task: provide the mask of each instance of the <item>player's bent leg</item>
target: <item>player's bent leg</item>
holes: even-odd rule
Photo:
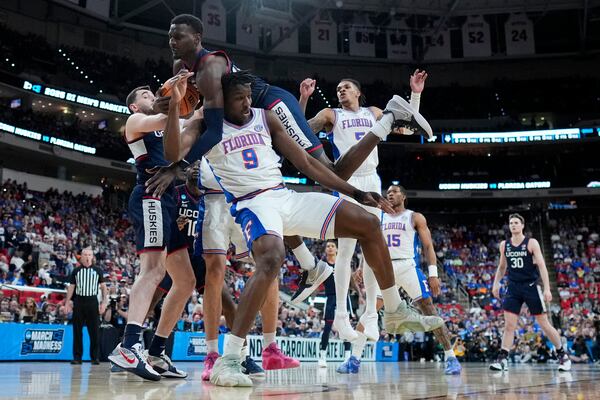
[[[161,375],[148,364],[146,357],[142,350],[142,346],[140,338],[144,321],[154,294],[154,289],[159,285],[165,274],[165,262],[166,254],[164,250],[144,252],[140,254],[140,273],[131,288],[128,315],[128,321],[123,340],[111,354],[108,359],[114,364],[127,371],[149,380],[160,380]]]
[[[160,320],[153,339],[148,351],[148,361],[154,370],[161,374],[161,376],[169,378],[187,378],[187,373],[176,368],[165,353],[166,342],[181,314],[196,285],[194,273],[192,268],[187,249],[183,248],[175,251],[167,256],[166,261],[167,270],[173,282],[171,288],[164,301]]]
[[[504,305],[505,309],[504,315],[505,323],[502,341],[502,346],[498,358],[494,363],[490,364],[490,369],[496,371],[508,371],[508,360],[509,352],[513,345],[514,337],[514,332],[517,326],[518,314],[514,312],[506,310],[507,305],[506,300]]]
[[[248,281],[240,298],[232,331],[225,346],[224,355],[216,361],[210,378],[211,383],[220,386],[252,386],[252,382],[248,376],[244,374],[241,364],[241,350],[246,336],[253,324],[256,316],[267,296],[269,287],[276,278],[285,257],[285,250],[283,241],[280,237],[269,234],[264,234],[252,242],[253,257],[256,263],[256,271]]]
[[[262,354],[262,367],[266,370],[285,369],[296,368],[300,366],[300,361],[286,355],[282,353],[275,340],[278,317],[279,305],[279,282],[275,278],[269,289],[269,293],[261,309],[261,314],[263,322],[263,332],[264,342]]]
[[[201,373],[202,380],[208,381],[215,361],[219,356],[218,351],[218,333],[219,320],[222,313],[223,303],[221,293],[223,286],[226,264],[226,256],[223,254],[203,254],[206,267],[204,293],[203,298],[204,324],[207,344],[209,344],[210,349],[204,362],[203,372]],[[216,344],[217,350],[214,350]]]
[[[536,321],[541,328],[544,333],[551,341],[555,348],[556,353],[559,363],[558,367],[558,371],[562,372],[566,372],[571,370],[571,361],[568,355],[565,351],[563,347],[559,332],[552,326],[548,318],[546,313],[535,315]]]
[[[335,262],[334,275],[336,294],[336,309],[333,327],[338,333],[339,337],[343,340],[353,342],[359,337],[350,324],[349,314],[347,308],[347,300],[351,275],[351,260],[354,253],[357,241],[353,238],[340,238],[338,241],[338,254]]]
[[[344,201],[337,209],[335,224],[335,237],[355,237],[361,245],[366,260],[372,268],[382,293],[383,299],[386,309],[384,318],[386,330],[391,333],[400,333],[406,330],[421,331],[430,331],[443,325],[443,320],[436,316],[423,316],[408,306],[400,297],[395,283],[395,279],[389,252],[381,232],[379,219],[358,206]]]
[[[450,375],[457,375],[461,373],[462,368],[454,354],[449,331],[445,325],[432,331],[438,341],[442,346],[445,352],[446,364],[445,374]],[[425,297],[415,301],[414,304],[424,315],[438,315],[438,312],[433,302],[431,297]]]

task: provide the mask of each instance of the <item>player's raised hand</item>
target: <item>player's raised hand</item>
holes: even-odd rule
[[[432,276],[428,278],[428,281],[431,292],[434,297],[438,297],[441,293],[440,282],[438,277],[434,277]]]
[[[153,174],[145,183],[146,189],[146,193],[151,193],[153,197],[160,198],[164,193],[173,181],[177,176],[178,168],[175,163],[169,166],[157,167],[146,169],[146,173]]]
[[[168,114],[169,104],[171,97],[169,96],[156,96],[152,106],[153,111],[158,114],[160,113],[164,114]]]
[[[303,98],[307,98],[311,96],[314,92],[316,85],[316,80],[309,78],[305,78],[300,84],[300,96]]]
[[[382,209],[385,213],[393,213],[394,210],[390,202],[378,193],[374,192],[364,192],[357,189],[354,195],[354,199],[361,204],[368,206]]]
[[[188,78],[194,74],[190,72],[183,72],[183,71],[169,80],[173,79],[171,94],[171,100],[169,104],[178,103],[182,100],[185,95],[187,88]]]
[[[428,74],[427,75],[426,71],[422,71],[418,69],[416,69],[412,76],[411,74],[410,81],[410,83],[411,91],[415,93],[421,93],[424,89],[425,82],[427,78]]]

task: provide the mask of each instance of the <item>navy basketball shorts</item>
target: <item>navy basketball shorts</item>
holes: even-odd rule
[[[332,324],[335,317],[336,305],[336,294],[327,294],[326,297],[326,302],[324,315],[324,319],[326,323]],[[347,307],[348,311],[352,316],[352,306],[351,301],[349,295],[347,298]]]
[[[270,86],[267,91],[258,104],[253,104],[253,107],[262,108],[273,111],[276,115],[284,127],[287,134],[295,141],[306,151],[314,157],[318,159],[323,151],[323,146],[319,139],[312,131],[301,109],[296,97],[289,92],[276,86]]]
[[[176,205],[173,196],[173,190],[169,189],[160,198],[156,198],[149,194],[145,193],[145,186],[137,184],[134,188],[129,198],[128,211],[130,221],[134,227],[137,253],[141,253],[151,251],[161,251],[165,249],[169,243],[171,232],[171,224],[174,220],[176,212]]]
[[[206,266],[204,260],[202,256],[191,256],[190,259],[196,281],[196,289],[198,292],[198,294],[203,294],[205,285]],[[158,288],[167,294],[172,286],[172,279],[167,272],[158,287]]]
[[[546,312],[546,307],[543,298],[541,287],[534,282],[513,282],[509,281],[507,291],[503,303],[503,309],[508,312],[519,315],[521,310],[522,304],[526,303],[529,310],[532,315],[539,315]]]

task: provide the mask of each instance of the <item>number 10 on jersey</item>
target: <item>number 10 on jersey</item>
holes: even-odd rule
[[[242,151],[242,156],[244,163],[244,167],[247,169],[252,169],[257,168],[259,164],[257,155],[254,149],[250,148]]]

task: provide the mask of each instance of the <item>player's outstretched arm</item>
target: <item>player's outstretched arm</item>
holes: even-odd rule
[[[305,114],[308,101],[310,97],[314,92],[316,85],[316,80],[310,78],[306,78],[301,82],[300,87],[300,97],[298,101],[301,107],[303,114]]]
[[[505,254],[505,241],[502,241],[499,246],[500,258],[498,267],[495,276],[493,284],[492,291],[493,295],[498,299],[500,299],[499,288],[500,290],[500,282],[504,276],[506,271],[507,265]]]
[[[294,141],[289,137],[275,114],[271,111],[265,111],[269,129],[273,142],[273,147],[282,155],[287,159],[301,172],[312,179],[331,189],[352,197],[360,203],[374,207],[382,208],[385,212],[394,212],[390,203],[378,194],[365,192],[358,189],[339,178],[325,166],[318,161],[311,157]]]
[[[206,60],[196,78],[197,86],[199,91],[204,97],[203,108],[204,106],[204,118],[206,127],[206,131],[198,141],[197,140],[187,154],[186,159],[190,163],[199,159],[213,147],[221,141],[223,132],[224,104],[224,99],[222,90],[221,79],[228,71],[228,66],[226,61],[223,57],[213,56]]]
[[[191,74],[186,72],[178,75],[170,79],[172,82],[172,91],[171,98],[169,101],[169,107],[166,124],[163,134],[163,143],[164,155],[167,161],[176,162],[180,160],[180,142],[179,113],[180,103],[187,89],[187,80]]]
[[[552,297],[550,289],[549,277],[547,269],[543,255],[538,241],[533,238],[529,240],[529,246],[531,251],[533,255],[533,259],[538,268],[543,285],[543,291],[544,301],[548,302],[552,301]]]
[[[135,113],[127,119],[125,130],[125,137],[128,142],[136,140],[150,132],[163,130],[166,124],[167,116],[163,114],[149,115],[139,113]]]
[[[415,229],[418,233],[423,249],[423,251],[428,263],[428,281],[433,295],[437,297],[441,294],[441,291],[437,268],[437,260],[434,248],[430,230],[428,227],[426,219],[422,213],[413,213],[413,220]]]

